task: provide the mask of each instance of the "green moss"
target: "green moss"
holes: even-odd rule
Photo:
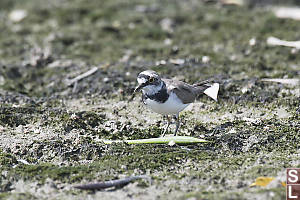
[[[72,183],[80,181],[83,179],[93,180],[97,174],[97,179],[106,178],[112,175],[107,174],[108,171],[113,172],[112,174],[120,173],[123,174],[131,174],[137,169],[144,173],[149,169],[153,172],[163,170],[166,166],[180,168],[182,163],[186,162],[187,159],[191,159],[196,162],[202,160],[206,160],[210,158],[211,153],[205,152],[198,152],[198,155],[193,152],[186,152],[185,150],[175,149],[167,149],[162,145],[151,145],[131,145],[126,148],[120,144],[111,147],[110,154],[103,156],[96,162],[87,165],[67,166],[66,167],[54,165],[50,163],[43,163],[35,165],[19,165],[10,171],[11,175],[17,179],[32,180],[36,180],[42,183],[48,178],[61,181],[62,182]],[[152,150],[148,151],[150,146]],[[147,154],[143,153],[148,150]]]
[[[0,124],[4,126],[8,126],[15,127],[21,125],[26,125],[30,120],[34,120],[32,118],[32,113],[35,112],[35,108],[25,106],[25,107],[16,108],[10,107],[9,105],[7,106],[0,107]]]
[[[16,157],[12,154],[2,152],[1,148],[0,151],[0,163],[2,167],[7,168],[12,166],[17,163],[17,161]]]
[[[54,180],[59,180],[63,182],[67,182],[71,183],[75,181],[78,181],[78,176],[82,179],[83,177],[91,172],[91,169],[88,168],[84,166],[68,167],[61,167],[48,163],[43,163],[45,164],[33,165],[20,165],[16,167],[13,171],[15,175],[15,177],[23,178],[25,180],[32,179],[40,181],[42,184],[48,178],[50,178]]]

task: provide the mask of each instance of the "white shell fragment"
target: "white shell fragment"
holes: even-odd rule
[[[210,57],[208,56],[203,56],[201,60],[202,60],[203,63],[208,63],[210,61]]]
[[[183,59],[170,59],[169,62],[176,65],[181,65],[185,63],[185,60]]]
[[[23,20],[27,15],[27,11],[22,9],[18,9],[11,11],[9,15],[9,19],[14,22],[19,22]]]
[[[249,45],[252,46],[254,46],[256,43],[256,38],[251,38],[249,41]]]

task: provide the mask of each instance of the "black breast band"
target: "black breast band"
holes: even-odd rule
[[[145,101],[146,99],[150,99],[156,101],[160,103],[163,103],[167,101],[169,97],[169,93],[168,95],[166,87],[162,87],[162,89],[157,92],[157,93],[149,95],[147,94],[143,94],[143,101],[146,105]]]

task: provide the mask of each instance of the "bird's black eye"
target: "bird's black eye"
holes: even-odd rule
[[[150,77],[149,79],[149,83],[155,82],[153,81],[155,80],[154,77]]]

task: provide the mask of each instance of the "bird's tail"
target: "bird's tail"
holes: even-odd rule
[[[211,81],[207,80],[208,81],[203,81],[199,83],[193,84],[193,86],[197,88],[197,93],[199,94],[203,93],[210,97],[216,101],[218,100],[219,84],[220,83],[212,83]]]

